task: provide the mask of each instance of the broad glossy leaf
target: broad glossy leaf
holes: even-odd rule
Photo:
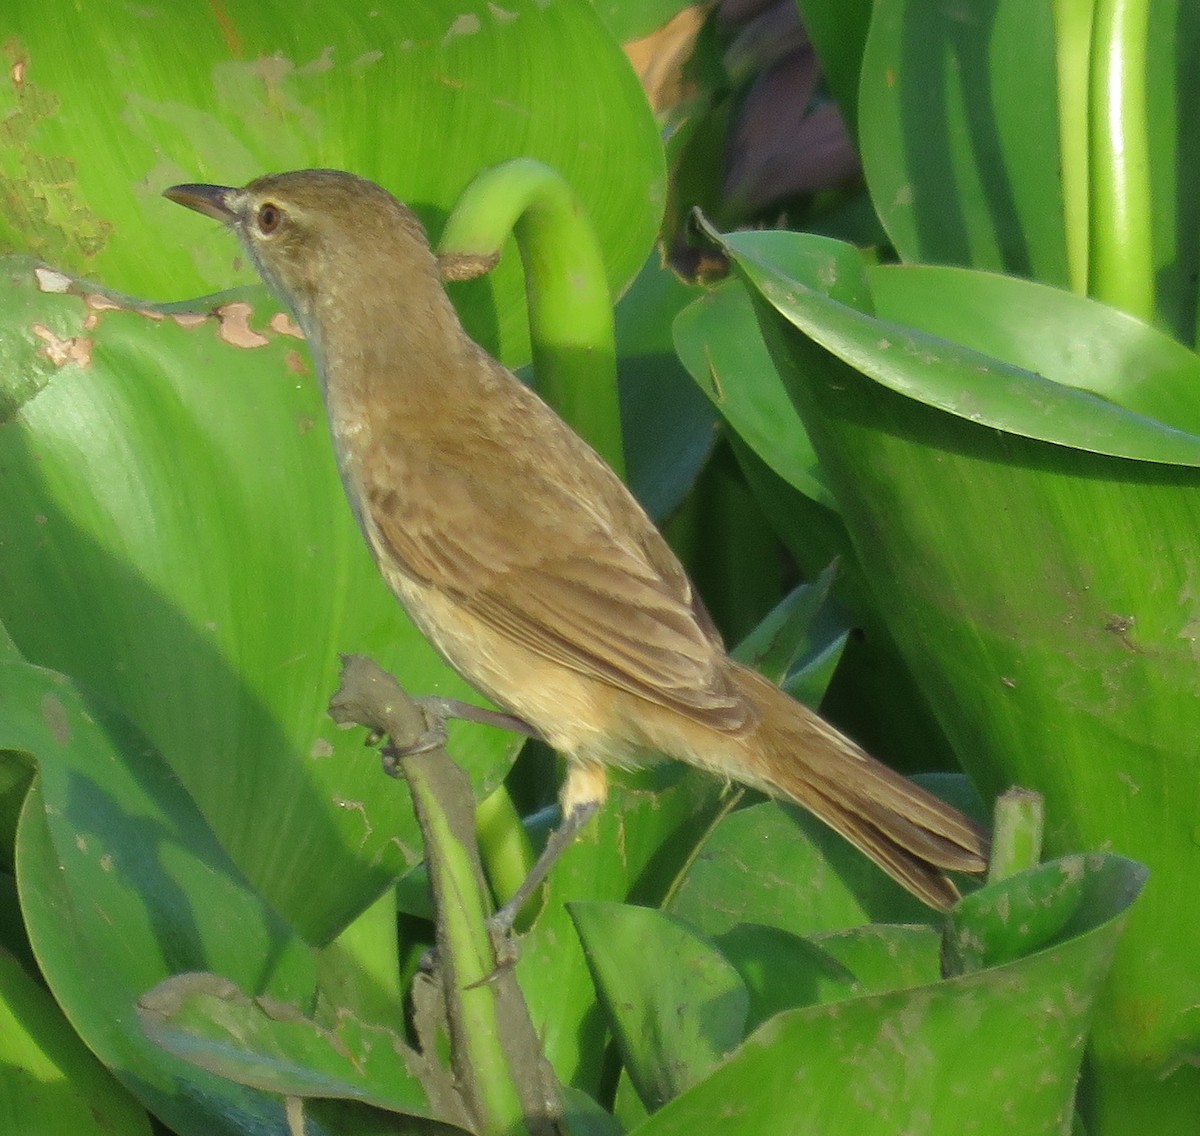
[[[943,978],[941,959],[943,936],[942,929],[926,925],[869,924],[813,936],[812,941],[854,976],[859,994],[875,994],[932,984]]]
[[[739,436],[784,480],[822,505],[835,507],[801,420],[785,389],[781,386],[758,327],[750,297],[741,285],[733,280],[706,294],[681,312],[674,322],[675,347],[692,377]]]
[[[717,950],[680,921],[652,909],[593,902],[570,906],[598,992],[611,1024],[624,1065],[648,1110],[653,1111],[691,1086],[742,1040],[750,998],[737,970]]]
[[[812,236],[777,232],[734,235],[725,240],[745,278],[788,323],[883,387],[971,423],[1104,455],[1185,466],[1200,465],[1200,439],[1181,427],[1145,417],[1085,391],[1051,381],[1040,374],[873,314],[866,270],[856,250],[839,242]],[[776,262],[776,251],[791,264],[804,264],[792,246],[802,246],[810,255],[802,276]],[[798,397],[791,380],[794,369],[775,358],[794,398]],[[811,435],[813,428],[800,405]]]
[[[71,1133],[75,1136],[149,1136],[151,1129],[147,1115],[127,1092],[90,1053],[50,995],[24,971],[13,956],[0,952],[0,1126],[10,1133]]]
[[[615,320],[624,445],[628,483],[648,512],[660,522],[671,515],[689,492],[711,452],[716,434],[714,413],[681,364],[673,346],[671,327],[677,313],[696,298],[698,290],[683,283],[662,261],[658,251],[653,251],[631,286],[615,307]]]
[[[0,614],[27,658],[76,677],[120,706],[159,749],[246,876],[302,932],[318,942],[332,936],[422,854],[405,789],[382,775],[359,735],[339,731],[325,713],[343,651],[371,654],[415,691],[472,696],[408,622],[379,577],[347,507],[333,461],[321,400],[300,341],[269,322],[277,308],[258,290],[248,294],[239,326],[230,307],[214,319],[204,306],[190,316],[41,291],[28,265],[9,262],[5,342],[9,362],[0,381],[13,406],[0,436]],[[503,776],[515,740],[478,728],[454,733],[454,748],[483,791]],[[52,353],[74,343],[76,359]]]
[[[1051,6],[1036,0],[1003,0],[956,10],[937,0],[879,0],[874,7],[863,60],[859,104],[859,136],[867,181],[876,209],[902,259],[1006,270],[1064,286],[1067,282]]]
[[[952,268],[890,265],[869,267],[867,271],[878,317],[917,328],[1019,366],[1054,382],[1092,392],[1125,408],[1191,434],[1200,433],[1200,357],[1168,335],[1118,310],[1067,291],[1010,276]]]
[[[700,836],[708,829],[721,806],[722,784],[710,776],[674,763],[666,763],[639,774],[616,774],[608,802],[556,864],[546,886],[544,904],[531,931],[522,937],[517,972],[535,1026],[544,1040],[545,1051],[561,1081],[597,1095],[601,1092],[603,1069],[594,1056],[604,1046],[608,1031],[603,1017],[597,1013],[595,986],[566,905],[585,900],[660,903],[676,880]]]
[[[1148,6],[1148,16],[1145,125],[1151,190],[1150,215],[1156,310],[1155,322],[1189,345],[1197,342],[1197,264],[1200,259],[1200,195],[1194,191],[1200,180],[1200,54],[1195,49],[1200,40],[1200,8],[1188,0],[1161,0]]]
[[[122,716],[84,699],[65,678],[22,663],[0,666],[0,694],[4,705],[2,746],[38,754],[40,777],[27,797],[18,832],[17,872],[22,910],[43,976],[84,1042],[146,1106],[184,1136],[268,1131],[283,1119],[280,1103],[198,1070],[158,1049],[143,1033],[134,1009],[140,995],[178,970],[211,969],[248,988],[300,1005],[311,1003],[316,985],[312,954],[246,885],[169,769]]]
[[[862,992],[852,972],[814,943],[776,928],[752,924],[739,924],[714,939],[715,946],[740,976],[749,997],[746,1025],[751,1031],[776,1013],[801,1006],[839,1001]]]
[[[899,888],[863,856],[804,810],[767,802],[738,810],[723,818],[704,843],[667,909],[708,935],[720,935],[740,923],[759,923],[804,936],[852,927],[867,922],[917,922],[933,914]]]
[[[1095,998],[1143,872],[1124,861],[1125,890],[1081,911],[1073,937],[1026,958],[930,985],[787,1011],[769,1019],[706,1078],[633,1130],[640,1136],[665,1136],[707,1130],[718,1116],[722,1132],[735,1136],[764,1136],[778,1132],[781,1116],[792,1131],[888,1136],[907,1130],[942,1136],[971,1132],[984,1136],[1001,1136],[1013,1132],[1065,1133],[1070,1131],[1076,1080]]]
[[[1154,1090],[1149,1069],[1165,1076],[1197,1042],[1194,1008],[1200,996],[1188,946],[1198,935],[1195,911],[1179,901],[1200,869],[1192,811],[1197,766],[1196,535],[1200,528],[1200,475],[1192,465],[1200,437],[1042,378],[1023,378],[1007,389],[1024,422],[1039,409],[1076,405],[1074,424],[1059,420],[1050,443],[994,428],[1015,426],[1012,416],[972,422],[966,409],[998,372],[934,341],[923,369],[891,367],[885,343],[931,344],[924,334],[898,339],[896,326],[823,299],[826,273],[788,281],[763,269],[766,241],[757,247],[746,275],[762,285],[761,325],[825,466],[877,604],[962,762],[990,791],[1021,783],[1045,795],[1049,854],[1108,847],[1150,866],[1151,880],[1118,953],[1092,1038],[1104,1093],[1119,1098],[1123,1087],[1182,1115],[1200,1099],[1200,1080],[1184,1069]],[[959,393],[946,401],[931,396],[926,372],[944,368],[945,390]],[[1182,372],[1168,369],[1160,378],[1169,399]],[[1125,344],[1144,340],[1153,358],[1164,356],[1141,332]],[[1146,1074],[1130,1074],[1133,1053]],[[1141,368],[1136,358],[1126,364],[1136,379]],[[953,357],[965,364],[954,381]]]
[[[216,974],[194,973],[168,978],[139,1000],[139,1017],[150,1036],[171,1053],[230,1080],[283,1096],[346,1098],[410,1116],[437,1117],[419,1078],[419,1059],[395,1032],[345,1014],[329,1029],[308,1018],[295,1006],[247,996],[234,984]]]
[[[656,231],[664,193],[663,155],[646,101],[623,54],[587,0],[558,3],[425,0],[390,6],[363,0],[298,8],[281,0],[231,0],[217,8],[152,1],[138,8],[20,0],[0,13],[0,43],[6,81],[0,88],[0,112],[7,140],[0,159],[0,249],[29,253],[133,295],[171,300],[211,292],[253,279],[231,239],[207,220],[189,216],[158,195],[169,184],[199,180],[238,185],[264,172],[317,166],[349,169],[379,182],[413,205],[435,233],[461,191],[480,170],[513,157],[538,158],[561,172],[580,196],[601,240],[615,291],[637,272]],[[519,259],[512,254],[492,277],[459,291],[475,333],[515,363],[529,358]]]
[[[945,948],[946,963],[956,971],[968,971],[1016,960],[1066,941],[1092,926],[1096,910],[1118,910],[1131,906],[1145,884],[1146,872],[1141,866],[1118,857],[1096,854],[1063,857],[979,890],[967,898],[953,910]]]

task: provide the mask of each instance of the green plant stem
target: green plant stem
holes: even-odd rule
[[[345,656],[340,688],[329,704],[335,722],[361,724],[390,739],[384,767],[406,780],[425,847],[425,857],[436,910],[436,977],[441,986],[456,1086],[480,1136],[518,1136],[529,1131],[520,1077],[535,1083],[530,1091],[542,1113],[547,1113],[548,1089],[537,1082],[544,1061],[512,971],[499,971],[487,924],[490,911],[475,842],[474,798],[469,778],[442,747],[410,751],[429,729],[417,704],[378,666],[362,656]]]
[[[1089,272],[1089,78],[1093,20],[1096,0],[1054,0],[1053,11],[1056,36],[1055,54],[1057,75],[1061,173],[1066,247],[1070,287],[1079,294],[1087,294]]]
[[[1016,875],[1037,866],[1041,860],[1044,825],[1044,801],[1041,794],[1021,788],[1013,788],[1000,795],[996,802],[991,857],[988,873],[988,883],[993,883]]]
[[[516,159],[481,173],[463,192],[443,231],[439,252],[444,255],[488,256],[497,254],[510,233],[515,237],[524,268],[535,376],[540,394],[620,473],[625,472],[617,383],[612,304],[600,245],[573,190],[557,172],[532,159]]]
[[[469,848],[474,833],[457,825],[439,782],[444,782],[447,761],[443,750],[403,757],[401,763],[426,843],[426,858],[437,909],[437,945],[439,964],[447,977],[444,984],[456,1071],[467,1071],[468,1094],[482,1133],[524,1133],[523,1108],[505,1054],[495,992],[488,981],[497,966],[486,928],[488,915],[477,867]]]
[[[519,814],[506,787],[502,785],[477,805],[476,813],[476,832],[481,857],[494,892],[500,902],[506,902],[517,890],[524,881],[535,860],[531,844]]]
[[[1090,135],[1091,145],[1091,295],[1151,323],[1155,318],[1155,297],[1152,249],[1151,194],[1146,95],[1149,0],[1098,0],[1093,27]]]

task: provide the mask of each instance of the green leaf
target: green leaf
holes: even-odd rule
[[[671,332],[673,318],[697,296],[697,289],[682,283],[654,250],[624,296],[618,301],[615,312],[622,422],[629,485],[651,516],[662,520],[674,513],[694,484],[712,449],[716,434],[716,414],[686,372],[674,350]]]
[[[736,969],[749,995],[747,1028],[752,1031],[777,1012],[802,1006],[840,1001],[861,992],[854,974],[814,943],[776,928],[752,924],[739,924],[714,940],[722,956]]]
[[[1200,438],[1181,428],[1136,414],[1090,393],[1057,383],[1010,363],[871,314],[868,300],[862,309],[839,298],[839,294],[869,296],[862,260],[852,247],[824,238],[784,233],[734,234],[723,241],[747,281],[792,325],[884,387],[973,423],[1101,454],[1181,465],[1200,465]],[[809,253],[809,266],[803,278],[791,274],[776,262],[776,250],[791,264],[797,264],[796,247]],[[787,377],[792,368],[776,355],[776,362]]]
[[[2,746],[38,754],[40,778],[27,796],[18,831],[17,873],[22,911],[42,974],[84,1042],[148,1108],[183,1136],[246,1133],[282,1123],[281,1103],[197,1070],[160,1050],[143,1034],[134,1009],[139,996],[175,971],[213,969],[242,986],[294,1004],[310,1004],[316,987],[312,954],[249,889],[167,767],[127,721],[98,702],[85,700],[68,680],[25,664],[0,665],[0,695],[4,706]]]
[[[0,249],[27,252],[130,294],[173,299],[207,293],[253,279],[231,237],[159,198],[162,189],[175,182],[243,183],[267,171],[318,166],[348,169],[383,184],[414,207],[435,234],[452,203],[478,171],[515,156],[538,159],[560,171],[582,199],[605,251],[614,293],[639,269],[656,231],[665,190],[663,159],[656,128],[635,75],[590,3],[574,0],[549,5],[523,0],[499,6],[480,0],[419,0],[396,7],[363,0],[300,11],[281,0],[231,0],[219,9],[152,3],[135,20],[107,5],[81,11],[66,0],[18,0],[0,14],[0,52],[7,80],[0,88],[0,113],[9,140],[0,159]],[[509,255],[496,274],[455,291],[468,307],[468,326],[512,363],[529,358],[518,258]]]
[[[0,439],[0,614],[27,658],[75,677],[119,706],[157,746],[248,880],[309,939],[325,942],[371,903],[394,877],[421,857],[420,842],[405,789],[384,777],[358,736],[339,731],[326,714],[341,652],[366,652],[402,676],[408,688],[472,697],[407,620],[381,580],[347,507],[334,464],[321,400],[298,341],[269,324],[276,307],[255,291],[243,316],[261,333],[255,341],[234,334],[228,305],[220,318],[128,306],[100,312],[101,300],[41,292],[28,266],[9,264],[4,336],[15,365],[0,376],[20,405]],[[455,727],[454,749],[483,793],[503,776],[516,741],[491,730]],[[81,362],[56,365],[44,355],[47,335],[80,345]]]
[[[949,966],[959,972],[1001,965],[1067,941],[1093,927],[1096,911],[1117,911],[1131,906],[1144,886],[1146,871],[1141,866],[1117,857],[1095,854],[1064,857],[988,886],[965,898],[953,911],[946,939],[945,958]]]
[[[547,884],[545,902],[532,930],[522,938],[517,974],[546,1053],[562,1083],[574,1085],[597,1096],[602,1092],[603,1064],[595,1059],[609,1035],[603,1016],[596,1012],[595,986],[567,906],[586,900],[659,904],[671,890],[695,848],[698,834],[707,830],[721,806],[721,783],[711,776],[675,763],[664,763],[641,773],[614,773],[607,803],[556,863]]]
[[[633,1130],[640,1136],[666,1136],[708,1129],[718,1116],[723,1134],[757,1136],[779,1131],[780,1116],[795,1131],[887,1136],[909,1130],[939,1136],[970,1132],[993,1136],[1014,1132],[1066,1132],[1073,1110],[1076,1080],[1093,1003],[1125,921],[1126,907],[1145,873],[1136,864],[1098,860],[1087,870],[1111,871],[1124,878],[1124,885],[1080,911],[1073,937],[1016,961],[936,984],[786,1011],[771,1018],[705,1078]]]
[[[1056,383],[1091,392],[1126,409],[1193,435],[1200,434],[1200,357],[1163,332],[1106,305],[1062,290],[1008,276],[950,268],[893,265],[872,267],[867,271],[878,317],[910,326],[1016,365]]]
[[[90,1053],[52,998],[22,970],[14,957],[0,952],[0,1127],[11,1133],[70,1133],[79,1136],[150,1136],[149,1118],[128,1093]]]
[[[749,1004],[746,988],[734,967],[682,922],[654,910],[611,903],[572,903],[570,907],[600,999],[605,1008],[624,1064],[647,1110],[653,1111],[704,1076],[743,1036]]]
[[[812,941],[828,956],[833,958],[853,974],[860,994],[868,995],[933,984],[943,978],[941,957],[943,933],[933,926],[868,924],[863,926],[813,936]]]
[[[669,910],[709,936],[721,935],[740,923],[759,923],[804,936],[877,921],[920,922],[933,914],[909,896],[861,854],[804,810],[771,802],[740,809],[723,818],[704,843],[671,902]]]
[[[933,0],[889,0],[874,7],[863,60],[859,104],[859,134],[868,186],[877,211],[901,259],[965,265],[1007,271],[1061,285],[1068,284],[1059,160],[1056,74],[1051,6],[1038,0],[1003,0],[960,14]]]
[[[784,388],[778,382],[777,373],[760,334],[749,294],[737,282],[729,282],[706,294],[681,312],[674,322],[674,345],[689,373],[733,429],[781,478],[820,504],[835,507],[802,422]]]
[[[344,1014],[328,1029],[304,1016],[295,1006],[245,995],[236,985],[214,974],[192,973],[168,978],[139,1000],[138,1015],[149,1036],[176,1056],[229,1080],[282,1096],[345,1098],[409,1116],[446,1119],[431,1107],[420,1078],[420,1058],[392,1031]]]

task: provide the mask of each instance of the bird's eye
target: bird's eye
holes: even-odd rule
[[[283,218],[283,212],[278,206],[270,202],[266,202],[260,206],[257,215],[257,224],[259,231],[265,235],[270,235],[278,228]]]

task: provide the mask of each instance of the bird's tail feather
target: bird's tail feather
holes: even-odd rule
[[[735,679],[745,695],[759,708],[761,719],[753,740],[754,768],[738,779],[807,808],[920,899],[938,909],[948,908],[960,897],[946,871],[977,873],[986,870],[988,847],[986,835],[971,819],[866,754],[860,747],[755,672],[739,667]]]

